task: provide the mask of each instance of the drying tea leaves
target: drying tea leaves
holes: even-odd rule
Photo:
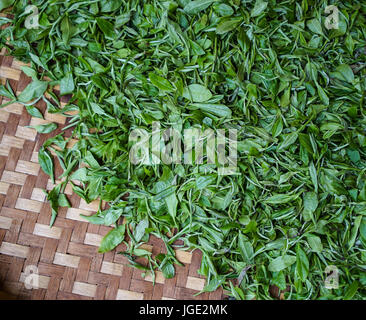
[[[114,227],[102,240],[99,251],[106,252],[124,243],[127,249],[120,253],[127,257],[130,265],[146,272],[160,270],[167,279],[175,276],[175,265],[180,264],[175,255],[176,240],[183,240],[183,248],[202,250],[203,256],[198,273],[206,277],[205,293],[223,286],[228,294],[237,299],[365,299],[366,272],[366,112],[365,108],[366,70],[366,5],[362,0],[328,1],[201,0],[151,1],[128,0],[66,1],[31,1],[39,10],[39,27],[27,29],[25,9],[29,0],[0,1],[0,8],[12,16],[1,16],[0,46],[15,58],[31,64],[21,69],[33,80],[18,96],[7,82],[0,86],[0,94],[6,98],[2,106],[15,102],[24,104],[31,115],[42,119],[42,113],[33,105],[43,99],[49,113],[62,114],[68,118],[66,127],[73,129],[72,137],[67,138],[61,133],[46,141],[39,151],[39,162],[43,171],[61,182],[48,195],[52,210],[51,225],[56,218],[58,207],[70,205],[63,191],[69,182],[74,192],[87,202],[98,200],[108,202],[108,207],[85,219],[89,222]],[[162,130],[172,127],[179,131],[187,129],[237,130],[238,150],[237,172],[233,175],[220,175],[216,164],[131,164],[129,134],[134,128],[151,132],[153,123],[158,121]],[[141,247],[151,235],[161,238],[166,246],[166,253],[155,256]],[[338,27],[329,28],[329,23],[333,25],[329,3],[338,7]],[[64,171],[60,178],[54,176],[54,161],[59,162]],[[36,126],[39,132],[51,132],[55,125]],[[61,106],[59,95],[73,95],[66,105]],[[338,287],[331,287],[326,283],[338,276]],[[271,294],[273,285],[281,291],[278,297]],[[144,257],[147,264],[136,263],[136,257]],[[78,141],[71,147],[67,147],[70,138]]]

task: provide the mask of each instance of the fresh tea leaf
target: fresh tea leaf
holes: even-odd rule
[[[184,88],[183,93],[183,97],[193,102],[204,102],[208,100],[212,97],[212,93],[205,87],[199,84],[192,84],[187,87]]]
[[[124,238],[125,234],[125,225],[121,225],[116,228],[113,229],[106,234],[103,238],[99,247],[98,252],[103,253],[113,250],[117,245],[121,243]]]

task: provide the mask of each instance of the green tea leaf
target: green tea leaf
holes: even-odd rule
[[[82,182],[86,181],[88,180],[87,176],[87,172],[88,172],[86,168],[80,168],[74,172],[71,176],[70,179],[74,180],[78,180]]]
[[[66,76],[61,79],[60,84],[60,95],[72,94],[74,91],[75,87],[73,77],[71,73],[67,73]]]
[[[1,0],[0,3],[0,11],[9,7],[13,5],[12,4],[16,1],[14,0]]]
[[[307,235],[307,240],[312,251],[317,253],[321,253],[323,250],[323,246],[320,238],[317,236],[310,234]]]
[[[227,106],[219,104],[211,104],[205,103],[207,104],[200,103],[196,103],[189,106],[193,109],[198,109],[203,111],[204,112],[215,115],[221,117],[226,118],[230,117],[232,113],[230,109]]]
[[[266,9],[268,5],[268,2],[266,1],[260,0],[256,0],[254,7],[251,12],[251,17],[256,17],[262,14]]]
[[[66,195],[62,193],[60,193],[58,199],[58,205],[61,207],[71,207],[71,205]]]
[[[54,166],[53,165],[53,161],[51,156],[47,150],[42,147],[39,151],[38,154],[38,161],[40,165],[40,166],[45,173],[51,177],[52,181],[54,181],[54,175],[53,170]]]
[[[185,7],[184,6],[184,11],[189,14],[196,14],[204,10],[210,6],[216,0],[196,0],[192,1],[189,1]]]
[[[225,19],[221,21],[218,25],[216,29],[216,33],[220,35],[224,34],[233,30],[242,22],[242,19],[240,18],[232,18],[228,19]]]
[[[205,188],[211,184],[215,181],[216,181],[216,177],[214,176],[200,176],[196,181],[196,186],[198,190],[201,190]]]
[[[34,106],[25,106],[28,113],[33,117],[39,118],[43,119],[43,116],[41,112]]]
[[[318,206],[318,201],[317,194],[314,192],[307,192],[304,196],[304,205],[303,216],[305,221],[309,221],[313,219],[314,219],[313,213],[314,213]]]
[[[80,218],[81,217],[87,221],[93,224],[100,225],[104,225],[105,223],[105,222],[104,218],[97,215],[85,216],[87,215],[80,214]]]
[[[349,65],[343,64],[336,68],[336,70],[332,75],[338,79],[344,81],[352,83],[354,81],[355,77],[352,69]]]
[[[269,271],[274,272],[278,272],[285,269],[295,263],[297,259],[295,256],[288,255],[284,255],[284,256],[277,257],[277,258],[271,261],[268,267]]]
[[[101,18],[97,18],[96,21],[98,26],[102,31],[107,38],[114,39],[115,36],[114,27],[110,22],[105,19]]]
[[[50,210],[50,225],[55,224],[60,207],[70,205],[68,187],[86,203],[99,202],[97,213],[81,216],[84,220],[112,230],[102,240],[100,253],[114,250],[121,242],[127,265],[152,275],[159,270],[168,278],[174,277],[182,256],[174,251],[193,249],[203,253],[199,266],[191,264],[207,283],[197,295],[223,287],[234,299],[255,300],[276,298],[298,300],[364,299],[366,280],[364,275],[366,234],[365,217],[366,190],[365,65],[365,6],[361,0],[329,1],[221,1],[217,0],[139,1],[124,2],[119,0],[34,2],[39,10],[39,28],[29,29],[26,25],[28,1],[4,0],[0,4],[6,14],[1,19],[0,36],[4,57],[0,75],[12,78],[0,84],[1,122],[8,122],[1,141],[7,151],[25,137],[21,127],[32,125],[39,131],[51,135],[37,148],[40,165],[55,185],[47,194]],[[140,246],[150,240],[150,235],[164,242],[164,253],[155,255]],[[337,289],[325,288],[325,269],[336,265],[339,285]],[[22,104],[32,117],[57,117],[57,124],[38,125],[23,118]],[[185,129],[197,135],[186,146]],[[23,86],[22,76],[29,76],[32,82]],[[213,139],[207,139],[207,131],[213,132]],[[227,139],[229,129],[236,137]],[[216,144],[213,151],[209,145],[213,140]],[[282,293],[272,292],[275,285]]]
[[[98,250],[99,253],[104,253],[112,250],[119,244],[123,241],[125,234],[125,225],[121,225],[116,228],[113,229],[106,234],[103,238],[101,242],[100,246]]]
[[[239,250],[242,256],[243,260],[246,264],[250,264],[252,261],[253,256],[254,252],[252,244],[241,234],[239,234],[239,243],[238,241]]]
[[[34,80],[38,80],[37,75],[37,71],[32,68],[31,68],[27,66],[22,66],[21,68],[22,72],[26,74],[26,75],[30,77]]]
[[[284,204],[289,202],[292,201],[298,197],[298,195],[297,194],[291,195],[281,194],[277,194],[267,198],[264,202],[264,203],[271,204]]]
[[[62,19],[60,29],[61,29],[63,42],[67,45],[69,42],[70,37],[71,33],[71,29],[70,22],[68,16],[66,16]]]
[[[47,123],[49,124],[37,125],[33,126],[29,126],[30,128],[34,128],[37,132],[42,133],[49,133],[58,128],[56,123]]]
[[[149,225],[149,221],[146,219],[142,220],[141,220],[139,224],[137,226],[134,232],[134,237],[137,243],[138,242],[141,240],[145,233],[146,227],[147,229]]]
[[[351,300],[353,298],[357,291],[359,287],[359,283],[358,281],[354,281],[347,289],[344,295],[344,300]]]
[[[123,210],[121,208],[113,209],[115,208],[110,208],[103,214],[104,216],[104,225],[109,226],[117,222],[117,221],[121,216],[123,214]]]
[[[322,27],[320,21],[317,19],[312,19],[307,22],[307,27],[314,33],[321,35],[323,35]]]
[[[313,162],[311,162],[309,166],[309,171],[311,179],[315,189],[315,193],[319,192],[318,191],[318,184],[317,171],[315,167]]]
[[[296,254],[296,271],[300,278],[303,282],[307,279],[309,271],[309,261],[306,254],[299,245],[297,245]]]
[[[107,114],[102,107],[95,103],[91,103],[90,105],[92,109],[93,112],[97,114],[102,115],[108,116]]]
[[[162,269],[163,274],[166,279],[170,279],[174,277],[175,273],[175,269],[173,264],[171,263],[165,263]]]
[[[183,93],[183,97],[193,102],[204,102],[208,100],[212,97],[212,93],[205,87],[199,84],[192,84],[187,87],[184,88]]]
[[[283,140],[278,146],[277,151],[280,152],[285,150],[290,146],[295,143],[298,137],[298,133],[296,132],[291,133],[286,135],[285,136]]]
[[[31,100],[40,98],[45,92],[48,86],[48,82],[44,81],[34,80],[20,93],[18,97],[17,97],[19,102],[23,102],[24,103],[31,101]]]
[[[168,80],[162,77],[157,75],[154,73],[149,73],[149,77],[152,84],[158,88],[163,91],[172,92],[175,90]]]

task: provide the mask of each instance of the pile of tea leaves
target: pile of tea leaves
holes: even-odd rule
[[[0,86],[0,94],[7,98],[5,105],[16,102],[24,104],[32,117],[44,117],[35,103],[44,100],[49,113],[64,114],[77,142],[69,148],[63,132],[47,140],[39,151],[40,166],[52,179],[63,181],[46,195],[52,207],[50,226],[55,221],[59,207],[70,205],[64,191],[70,182],[75,193],[88,202],[98,199],[108,203],[107,209],[100,209],[94,216],[84,218],[91,223],[115,227],[102,240],[99,253],[110,251],[124,241],[128,247],[124,253],[131,265],[149,272],[161,270],[166,278],[175,277],[175,264],[180,264],[175,255],[176,241],[183,240],[183,248],[202,250],[203,258],[198,272],[206,277],[204,292],[213,291],[222,286],[236,299],[275,299],[269,288],[277,287],[285,299],[366,299],[366,112],[365,108],[366,72],[366,3],[362,0],[327,1],[323,0],[207,0],[145,1],[134,0],[50,1],[0,0],[0,10],[9,15],[0,17],[0,46],[16,59],[31,64],[21,68],[33,81],[17,96],[8,83]],[[129,158],[129,133],[136,128],[151,131],[153,122],[160,122],[161,130],[173,127],[179,130],[190,128],[220,130],[237,129],[238,151],[237,175],[220,175],[215,164],[177,164],[133,165]],[[168,253],[155,256],[141,247],[151,235],[162,238]],[[48,124],[34,127],[39,133],[51,133],[58,125]],[[54,176],[54,163],[58,160],[64,171],[61,177]],[[66,106],[61,107],[60,96],[73,95]],[[146,265],[135,262],[138,257],[146,257]],[[25,10],[29,4],[35,5],[36,9]],[[54,86],[59,86],[59,93],[55,94]]]

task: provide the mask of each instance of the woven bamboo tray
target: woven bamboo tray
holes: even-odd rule
[[[4,292],[17,299],[168,299],[223,299],[222,289],[194,297],[194,294],[203,288],[205,282],[204,278],[197,274],[201,259],[199,251],[190,252],[177,250],[177,257],[185,266],[176,268],[176,276],[172,279],[165,279],[158,271],[154,287],[150,276],[143,278],[141,271],[128,267],[126,258],[116,252],[124,249],[121,245],[112,252],[101,254],[97,253],[98,246],[102,238],[111,228],[89,224],[78,215],[81,213],[89,215],[96,212],[99,204],[95,202],[88,204],[72,193],[71,188],[65,190],[73,208],[61,208],[53,227],[49,229],[50,214],[51,210],[42,189],[50,190],[53,186],[51,181],[38,164],[38,150],[46,139],[60,132],[67,120],[63,116],[46,113],[44,101],[39,101],[36,106],[44,113],[45,120],[32,118],[21,104],[12,104],[0,110],[0,299],[4,296]],[[7,78],[14,92],[19,94],[31,80],[21,70],[22,63],[6,55],[4,49],[0,54],[0,79],[3,84]],[[38,267],[39,289],[26,289],[24,282],[27,266]],[[33,129],[25,126],[52,122],[59,123],[59,129],[48,135],[40,135]],[[155,255],[165,250],[162,241],[150,236],[150,242],[143,247]],[[56,178],[62,172],[56,161]],[[7,102],[0,97],[0,103]]]

